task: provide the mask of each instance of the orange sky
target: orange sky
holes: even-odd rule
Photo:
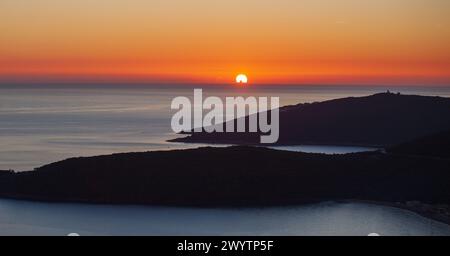
[[[246,73],[252,83],[311,84],[409,84],[450,85],[450,1],[446,0],[204,0],[35,0],[0,0],[0,81],[28,82],[33,81],[90,82],[103,81],[231,83],[237,73]]]

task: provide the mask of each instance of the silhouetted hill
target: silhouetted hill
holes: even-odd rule
[[[428,136],[417,139],[413,141],[401,144],[402,145],[395,146],[387,150],[389,153],[407,155],[438,157],[450,158],[450,130],[447,131]]]
[[[320,145],[353,145],[376,146],[391,146],[434,133],[450,129],[450,98],[403,95],[388,93],[382,93],[364,97],[353,97],[308,104],[302,104],[280,108],[280,138],[277,145],[286,145],[313,144]],[[260,135],[255,133],[195,133],[190,136],[174,140],[178,142],[237,144],[259,144]]]
[[[317,201],[347,199],[356,199],[394,202],[398,201],[402,202],[415,200],[431,203],[450,203],[450,159],[440,159],[391,155],[378,152],[337,155],[310,154],[280,151],[254,147],[230,147],[228,148],[206,148],[178,151],[121,154],[84,158],[74,158],[44,166],[34,171],[0,176],[0,195],[4,197],[53,201],[70,201],[100,203],[135,204],[190,206],[255,206],[286,205]]]

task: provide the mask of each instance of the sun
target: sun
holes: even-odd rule
[[[241,84],[246,84],[248,83],[248,79],[246,75],[244,74],[240,74],[236,76],[236,83]]]

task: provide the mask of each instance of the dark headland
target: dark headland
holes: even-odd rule
[[[363,98],[352,98],[328,102],[324,105],[315,104],[290,107],[285,110],[309,108],[317,109],[317,117],[312,116],[312,110],[302,110],[301,116],[315,121],[315,127],[322,123],[332,133],[351,136],[342,128],[357,126],[353,140],[347,142],[383,145],[405,140],[418,134],[430,132],[423,137],[419,136],[381,151],[340,155],[312,154],[282,151],[250,146],[237,146],[225,148],[205,148],[159,152],[127,153],[93,157],[73,158],[43,166],[33,171],[16,173],[9,171],[0,171],[0,197],[48,201],[117,204],[132,204],[209,207],[239,207],[284,206],[332,200],[361,200],[395,204],[450,223],[449,211],[450,199],[450,129],[445,129],[450,123],[450,104],[448,99],[435,97],[403,96],[382,94]],[[380,108],[371,105],[363,111],[370,114],[371,118],[360,120],[361,109],[354,110],[354,104],[361,106],[365,100],[370,102],[379,101]],[[348,109],[351,125],[341,123],[343,109]],[[405,105],[398,109],[398,105],[391,102],[391,98],[400,99]],[[401,116],[408,108],[417,113]],[[375,129],[370,128],[378,120],[386,126],[376,125]],[[423,107],[419,113],[415,103]],[[329,121],[319,121],[326,115]],[[345,107],[337,108],[344,102]],[[400,130],[405,129],[401,137]],[[364,134],[369,134],[365,141]],[[380,99],[388,99],[387,103]],[[389,110],[391,114],[383,113]],[[378,132],[383,131],[383,136]]]
[[[386,154],[379,152],[359,153],[343,155],[333,155],[311,154],[281,151],[254,147],[231,147],[227,148],[205,148],[175,151],[118,154],[106,156],[70,159],[41,167],[34,171],[0,175],[0,195],[21,198],[57,201],[74,201],[100,203],[207,206],[258,206],[295,204],[314,201],[352,199],[395,202],[403,202],[415,200],[430,203],[450,203],[450,159],[403,155]]]
[[[365,97],[352,97],[308,104],[300,104],[293,106],[281,107],[280,112],[280,136],[277,145],[350,145],[386,147],[413,140],[425,136],[450,129],[450,98],[393,94],[395,93],[380,93]],[[176,142],[246,145],[255,145],[260,143],[260,133],[204,133],[187,133],[189,136],[172,140]]]

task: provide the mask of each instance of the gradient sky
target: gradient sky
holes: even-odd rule
[[[0,81],[6,82],[51,81],[76,82],[115,81],[231,83],[237,73],[247,73],[252,83],[321,84],[393,84],[450,85],[450,0],[200,0],[0,0]]]

